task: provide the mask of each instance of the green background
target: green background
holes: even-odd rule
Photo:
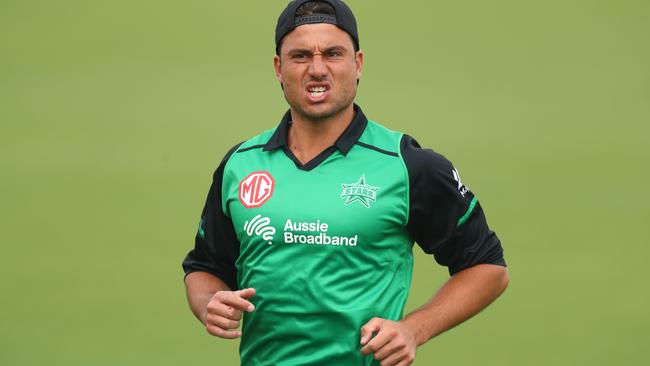
[[[0,0],[0,365],[237,365],[237,343],[211,338],[189,312],[185,301],[180,262],[190,248],[213,171],[230,146],[275,125],[287,108],[272,70],[274,24],[286,1],[34,1]],[[648,218],[650,213],[647,191],[650,161],[650,2],[643,0],[402,2],[349,0],[358,18],[366,63],[358,101],[368,116],[392,128],[407,132],[451,159],[484,205],[491,225],[502,238],[512,278],[509,290],[481,315],[419,348],[416,365],[643,365],[650,361],[647,349],[650,315]],[[447,278],[446,271],[417,249],[415,276],[408,310],[424,302]]]

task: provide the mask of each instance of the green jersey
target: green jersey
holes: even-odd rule
[[[360,351],[360,328],[373,317],[401,320],[411,281],[413,263],[412,248],[415,240],[453,273],[478,263],[504,264],[499,241],[487,225],[475,197],[461,182],[457,172],[447,160],[429,150],[423,150],[409,137],[368,120],[355,105],[355,119],[335,144],[307,164],[301,164],[287,147],[287,133],[291,123],[289,112],[279,126],[252,138],[231,150],[215,173],[194,248],[184,261],[185,272],[204,271],[219,277],[233,289],[254,287],[258,293],[250,300],[257,306],[254,312],[244,314],[240,353],[242,365],[379,365],[371,356],[363,356]],[[427,153],[428,159],[418,155],[418,149]]]

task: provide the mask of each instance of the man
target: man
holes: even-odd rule
[[[277,128],[265,132],[232,148],[215,171],[194,247],[183,262],[188,301],[193,312],[213,336],[230,339],[241,337],[240,354],[242,365],[408,365],[414,362],[416,347],[479,312],[502,293],[509,279],[498,238],[488,227],[481,206],[448,160],[431,150],[421,149],[414,139],[368,120],[354,101],[364,59],[352,11],[340,0],[297,0],[290,3],[280,16],[276,31],[275,71],[290,108]],[[403,310],[410,286],[413,262],[412,249],[414,240],[426,252],[434,255],[437,262],[448,267],[452,276],[428,303],[403,318]],[[237,330],[243,317],[243,330]]]

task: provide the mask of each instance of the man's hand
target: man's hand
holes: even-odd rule
[[[221,338],[228,339],[234,339],[241,336],[241,331],[238,330],[242,316],[242,311],[251,312],[255,309],[254,305],[247,300],[255,295],[255,288],[248,288],[237,291],[219,291],[211,298],[201,319],[205,325],[208,333]]]
[[[373,352],[375,359],[380,361],[380,366],[406,366],[411,364],[415,358],[417,344],[412,330],[406,324],[379,318],[373,318],[361,328],[361,344],[364,345],[361,351],[365,356]],[[376,334],[373,339],[372,334]]]

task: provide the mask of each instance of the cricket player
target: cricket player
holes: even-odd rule
[[[354,102],[364,63],[355,17],[349,7],[339,0],[294,0],[281,12],[276,29],[275,72],[290,108],[277,126],[232,147],[215,171],[193,247],[183,262],[187,297],[192,311],[212,336],[228,339],[240,339],[240,364],[248,366],[274,365],[405,366],[414,362],[418,346],[480,312],[503,292],[509,281],[501,243],[489,226],[476,195],[462,182],[457,169],[442,155],[421,147],[412,137],[389,129],[368,118]],[[451,276],[427,303],[404,317],[403,311],[411,283],[414,242],[449,270]]]

